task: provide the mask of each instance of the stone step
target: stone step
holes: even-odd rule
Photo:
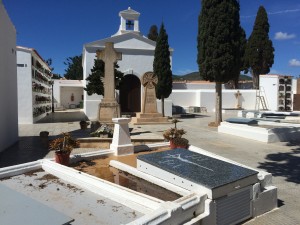
[[[136,117],[139,118],[156,118],[161,117],[163,118],[161,113],[136,113]]]
[[[138,118],[137,116],[137,122],[168,122],[168,119],[165,117],[148,118]]]

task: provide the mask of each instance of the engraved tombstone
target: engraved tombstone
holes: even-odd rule
[[[157,113],[157,105],[156,100],[155,85],[157,84],[158,80],[157,76],[152,72],[146,72],[143,76],[141,80],[142,80],[142,84],[144,87],[143,104],[142,109],[142,113]]]
[[[156,95],[155,88],[158,81],[158,79],[156,75],[152,72],[147,72],[142,76],[141,81],[142,85],[144,86],[144,90],[142,100],[142,109],[140,113],[136,113],[136,117],[132,118],[132,123],[135,124],[160,124],[169,123],[167,117],[163,117],[161,113],[158,113],[157,108]]]
[[[115,95],[115,87],[114,68],[114,64],[117,60],[121,60],[122,58],[122,54],[118,52],[116,52],[114,48],[114,44],[111,42],[106,42],[105,45],[105,49],[101,51],[99,50],[96,52],[97,56],[97,58],[103,60],[105,64],[104,79],[103,78],[104,88],[104,95],[102,100],[100,104],[99,115],[99,121],[103,123],[112,123],[112,118],[115,118],[120,117],[120,112],[119,105],[116,100]]]

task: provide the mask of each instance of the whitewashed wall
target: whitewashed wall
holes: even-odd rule
[[[79,87],[63,87],[65,86],[61,87],[61,105],[65,108],[73,108],[74,106],[72,105],[75,105],[75,108],[79,105],[82,100],[83,102],[82,98],[83,92],[83,88]],[[73,94],[74,99],[72,102],[71,97]]]
[[[18,87],[18,113],[19,123],[22,124],[32,124],[33,122],[33,109],[32,107],[33,103],[32,90],[31,61],[31,52],[29,51],[24,50],[20,51],[18,49],[17,54],[17,60],[18,64],[24,64],[24,67],[17,67]]]
[[[143,74],[149,71],[153,71],[153,63],[154,55],[153,57],[154,51],[129,50],[119,49],[117,47],[115,51],[122,52],[122,60],[118,62],[120,72],[121,70],[125,74],[133,74],[141,78]],[[90,120],[97,120],[98,118],[99,105],[103,96],[94,95],[88,96],[86,92],[84,92],[85,103],[84,107],[84,111],[87,116]],[[96,49],[88,49],[84,50],[85,54],[85,61],[83,62],[84,74],[84,79],[89,76],[91,69],[94,65],[95,53]],[[141,92],[143,93],[143,88],[141,88]],[[139,55],[141,51],[143,55]],[[83,81],[84,86],[86,81]],[[139,46],[135,47],[138,48]]]
[[[215,112],[215,90],[200,90],[173,90],[172,93],[168,99],[172,101],[173,105],[182,106],[185,110],[190,106],[206,107],[208,112]],[[256,90],[239,90],[241,94],[240,99],[241,107],[248,110],[254,110],[255,108],[256,94]],[[236,108],[237,100],[234,94],[238,91],[236,90],[222,90],[222,107],[228,109],[232,108]]]
[[[8,147],[14,144],[18,139],[18,117],[17,80],[16,57],[16,31],[14,26],[10,20],[8,15],[1,1],[0,4],[0,26],[1,30],[0,35],[0,99],[2,105],[1,109],[0,124],[0,152],[4,150]]]
[[[95,94],[89,96],[86,91],[84,91],[84,111],[86,115],[89,119],[93,121],[98,119],[99,104],[100,104],[102,98],[103,97]],[[94,60],[96,57],[96,52],[95,54],[96,48],[95,50],[89,49],[84,49],[83,54],[85,57],[83,63],[83,86],[86,87],[86,82],[85,80],[90,74],[94,64]]]
[[[83,81],[79,80],[54,80],[53,90],[54,96],[54,103],[55,101],[54,108],[63,107],[67,109],[70,108],[70,104],[74,104],[76,105],[80,104],[81,101],[83,101],[82,96],[84,95],[83,86]],[[71,101],[71,97],[72,93],[74,96],[74,101]]]
[[[215,83],[211,82],[202,82],[196,83],[182,82],[178,83],[180,82],[176,83],[173,83],[173,89],[192,89],[196,90],[197,88],[197,90],[202,89],[215,89]],[[224,84],[222,84],[222,88],[224,88]]]

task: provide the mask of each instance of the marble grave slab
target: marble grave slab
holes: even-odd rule
[[[230,163],[214,158],[201,154],[184,149],[175,149],[162,152],[140,155],[137,158],[137,169],[141,171],[169,182],[189,190],[193,190],[196,189],[205,191],[210,198],[214,199],[228,194],[232,192],[251,185],[258,182],[257,171],[253,170]]]

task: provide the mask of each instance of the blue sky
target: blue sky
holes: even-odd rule
[[[63,75],[65,67],[64,62],[67,57],[81,54],[83,44],[109,37],[117,32],[120,23],[119,12],[129,7],[141,13],[140,20],[140,29],[143,35],[147,36],[150,26],[154,24],[160,27],[162,20],[169,36],[169,46],[174,48],[173,63],[173,74],[184,74],[199,70],[196,62],[197,54],[197,41],[198,17],[200,10],[200,0],[188,0],[184,1],[174,0],[80,0],[53,0],[49,1],[43,0],[3,0],[4,5],[17,31],[17,45],[35,48],[44,59],[52,58],[53,62],[54,72]],[[275,62],[271,69],[271,73],[291,75],[298,77],[300,73],[300,1],[296,0],[240,0],[241,9],[240,14],[242,27],[246,30],[247,38],[251,34],[256,14],[259,6],[263,5],[267,10],[270,24],[270,34],[275,50]]]

